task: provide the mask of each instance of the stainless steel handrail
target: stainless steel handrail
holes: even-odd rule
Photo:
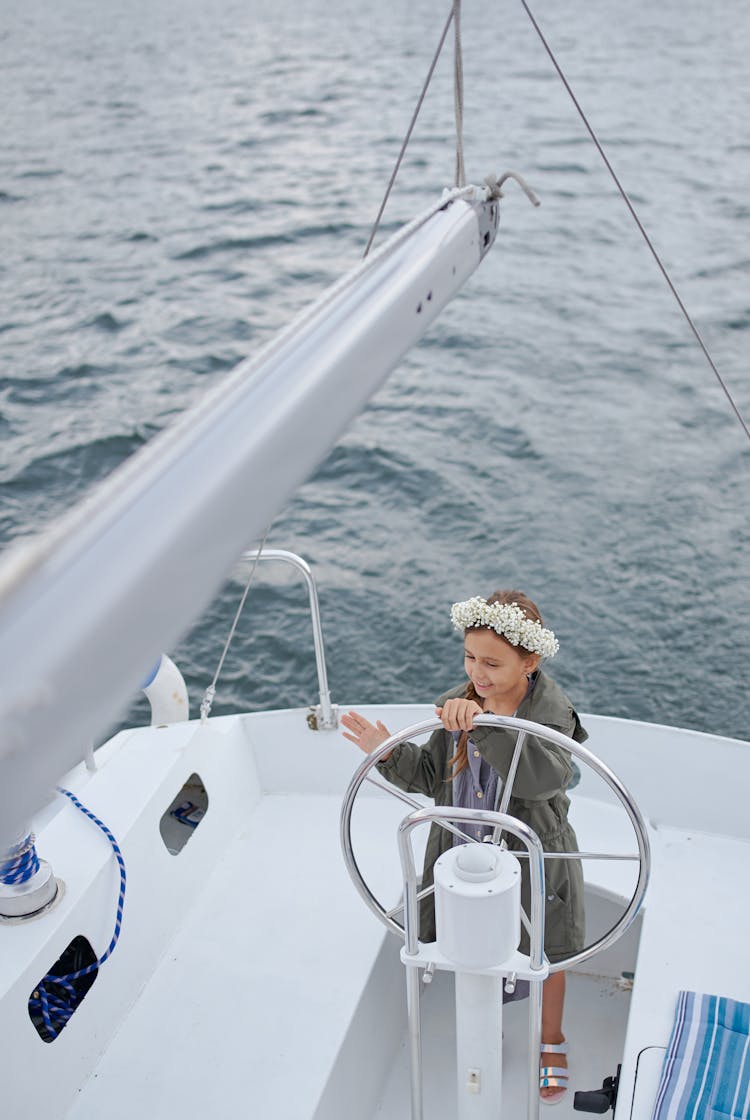
[[[312,624],[320,701],[317,711],[317,729],[335,729],[338,725],[338,712],[336,706],[332,704],[328,685],[322,629],[316,583],[310,567],[306,561],[296,554],[285,550],[270,549],[244,551],[241,559],[252,561],[271,560],[288,563],[302,573],[307,585]]]

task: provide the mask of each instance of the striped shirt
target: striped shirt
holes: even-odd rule
[[[468,765],[453,779],[453,802],[455,807],[494,810],[499,802],[503,783],[498,774],[482,756],[470,736],[467,745]],[[463,830],[467,836],[481,840],[486,836],[491,835],[493,830],[491,826],[482,826],[470,823]],[[457,745],[461,732],[453,732],[454,739]],[[454,836],[454,844],[463,843],[458,837]]]

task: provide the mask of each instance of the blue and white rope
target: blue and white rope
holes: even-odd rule
[[[6,856],[0,863],[0,883],[8,885],[18,885],[27,882],[38,872],[40,864],[35,847],[35,836],[30,834],[7,850]]]
[[[111,844],[120,872],[120,883],[114,932],[108,948],[100,958],[91,964],[72,973],[60,976],[48,973],[36,988],[29,1001],[29,1011],[41,1014],[47,1032],[51,1040],[57,1037],[77,1008],[83,997],[71,982],[77,979],[95,972],[112,954],[119,938],[121,930],[126,886],[126,869],[120,848],[109,828],[81,803],[73,793],[61,787],[57,787],[59,793],[63,794],[86,816],[99,827]]]

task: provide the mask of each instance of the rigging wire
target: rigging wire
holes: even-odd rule
[[[527,15],[594,144],[667,284],[718,382],[747,437],[750,441],[750,429],[712,357],[700,333],[681,298],[669,274],[608,158],[598,138],[532,12],[526,0],[520,0]]]
[[[444,27],[409,125],[377,215],[362,257],[367,257],[370,251],[404,156],[436,66],[441,53],[452,21],[454,17],[454,8],[452,7]],[[454,0],[454,5],[459,1]]]
[[[455,185],[458,189],[466,184],[464,161],[463,134],[464,89],[463,78],[463,58],[461,32],[461,0],[454,0],[453,14],[454,34],[454,102],[456,133],[456,154]]]
[[[202,724],[207,720],[211,710],[215,696],[218,679],[223,667],[224,662],[235,633],[242,612],[270,529],[270,524],[265,530],[255,557],[242,595],[238,606],[211,683],[207,688],[200,706],[200,717]]]

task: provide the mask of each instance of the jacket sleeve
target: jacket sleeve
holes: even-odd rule
[[[532,735],[526,735],[513,784],[513,796],[525,800],[546,800],[565,789],[573,774],[568,752],[552,744],[544,742]],[[477,748],[504,781],[508,773],[516,742],[516,731],[489,727],[476,727],[471,736]],[[569,735],[572,729],[566,726],[551,728]]]
[[[443,773],[445,762],[444,733],[439,730],[432,734],[427,744],[423,746],[408,742],[402,743],[394,749],[386,761],[378,763],[376,768],[388,781],[406,792],[419,792],[434,798],[437,785],[445,779]]]

